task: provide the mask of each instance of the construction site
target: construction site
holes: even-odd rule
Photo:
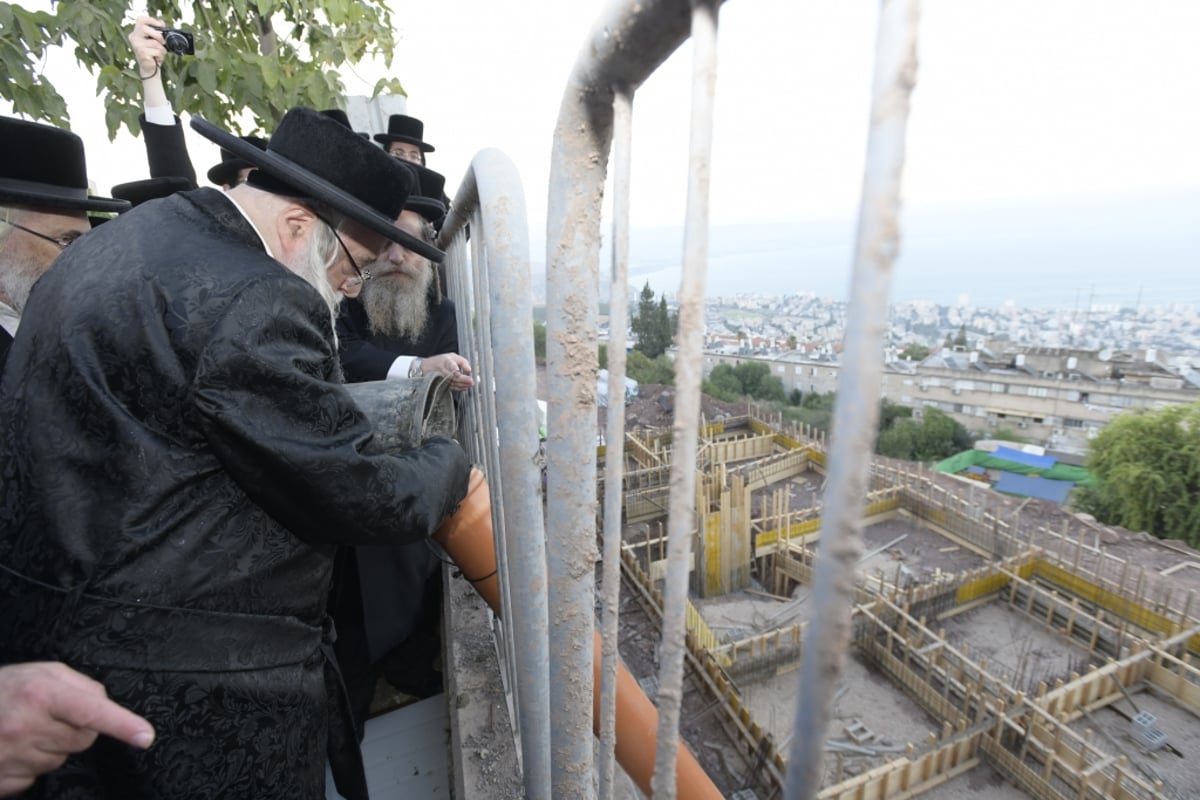
[[[864,507],[864,548],[858,567],[852,638],[833,703],[820,797],[839,800],[898,800],[905,798],[1137,800],[1200,798],[1200,671],[1193,662],[1200,653],[1200,552],[1106,526],[1038,501],[1024,501],[908,463],[875,459]],[[685,688],[680,733],[725,796],[741,800],[781,797],[794,720],[809,594],[820,533],[826,454],[824,437],[751,409],[749,414],[704,423],[699,448],[695,532],[688,607]],[[655,693],[671,445],[670,428],[634,428],[625,435],[620,653],[649,696]]]

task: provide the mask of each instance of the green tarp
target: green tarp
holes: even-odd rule
[[[938,463],[934,468],[940,472],[954,474],[961,472],[972,466],[979,466],[989,469],[996,469],[1024,475],[1032,475],[1053,480],[1071,481],[1079,485],[1090,486],[1093,480],[1089,472],[1084,468],[1059,462],[1049,469],[1043,469],[997,457],[989,453],[976,450],[969,450],[958,454]]]

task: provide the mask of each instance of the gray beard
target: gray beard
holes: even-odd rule
[[[433,275],[431,266],[426,264],[418,277],[390,278],[373,266],[376,278],[364,285],[360,296],[372,334],[417,339],[426,327],[429,311],[428,292]]]

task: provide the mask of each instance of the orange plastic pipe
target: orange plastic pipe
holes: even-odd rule
[[[501,613],[499,583],[491,517],[490,492],[482,472],[473,468],[470,476],[468,492],[457,511],[443,522],[433,537],[446,551],[497,615]],[[618,660],[616,692],[616,760],[647,797],[652,797],[651,785],[657,742],[658,713],[656,709],[624,665]],[[689,800],[722,800],[723,796],[684,743],[680,742],[676,763],[677,796]],[[599,633],[594,633],[594,687],[600,684],[601,646]],[[599,692],[593,690],[593,728],[599,724]]]

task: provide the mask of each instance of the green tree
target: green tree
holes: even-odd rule
[[[673,332],[671,325],[671,317],[667,310],[665,297],[658,302],[655,301],[655,295],[648,282],[641,291],[635,314],[631,321],[631,328],[637,340],[636,349],[652,359],[662,355],[671,344]]]
[[[912,409],[889,404],[885,401],[881,415],[886,414],[891,418],[890,424],[880,432],[876,446],[876,452],[889,457],[913,461],[928,462],[941,460],[973,445],[973,440],[968,431],[951,417],[938,409],[930,407],[924,408],[923,419],[919,422],[911,418]],[[908,417],[902,413],[901,409],[909,411]]]
[[[910,359],[913,361],[922,361],[929,356],[931,351],[929,347],[916,343],[911,343],[899,352],[899,357],[903,359]]]
[[[598,356],[598,369],[608,369],[607,349],[607,345],[603,343],[599,345]]]
[[[674,369],[672,361],[663,354],[654,359],[649,357],[644,353],[636,349],[627,353],[626,372],[627,376],[641,383],[673,385],[674,379]]]
[[[788,397],[788,403],[792,406],[800,406],[803,398],[802,394],[799,388],[793,388]]]
[[[176,109],[199,115],[214,123],[236,128],[243,114],[249,113],[257,130],[271,132],[287,109],[298,104],[327,109],[339,105],[345,90],[336,69],[374,56],[390,67],[395,46],[394,28],[387,0],[210,0],[186,4],[177,0],[146,0],[149,14],[196,33],[196,56],[169,56],[162,65],[169,98]],[[9,79],[0,83],[0,96],[12,103],[16,112],[59,126],[70,126],[66,105],[58,89],[40,72],[44,57],[51,47],[71,47],[78,64],[96,78],[97,96],[106,93],[106,126],[111,139],[123,125],[136,135],[141,107],[141,86],[127,41],[127,0],[52,3],[52,12],[32,11],[11,3],[0,2],[0,60]],[[374,86],[374,93],[405,93],[397,79],[382,79]]]
[[[540,365],[546,364],[546,322],[533,322],[533,333],[535,362]]]
[[[968,340],[965,323],[960,326],[960,328],[954,339],[954,345],[957,347],[966,347],[968,343]]]
[[[1189,406],[1173,406],[1160,410],[1120,415],[1110,422],[1091,443],[1087,464],[1096,482],[1078,493],[1077,504],[1101,521],[1134,530],[1144,530],[1162,538],[1183,540],[1194,546],[1200,545],[1200,403]]]
[[[796,335],[789,335],[787,339],[787,348],[790,350],[796,350],[798,343]]]

